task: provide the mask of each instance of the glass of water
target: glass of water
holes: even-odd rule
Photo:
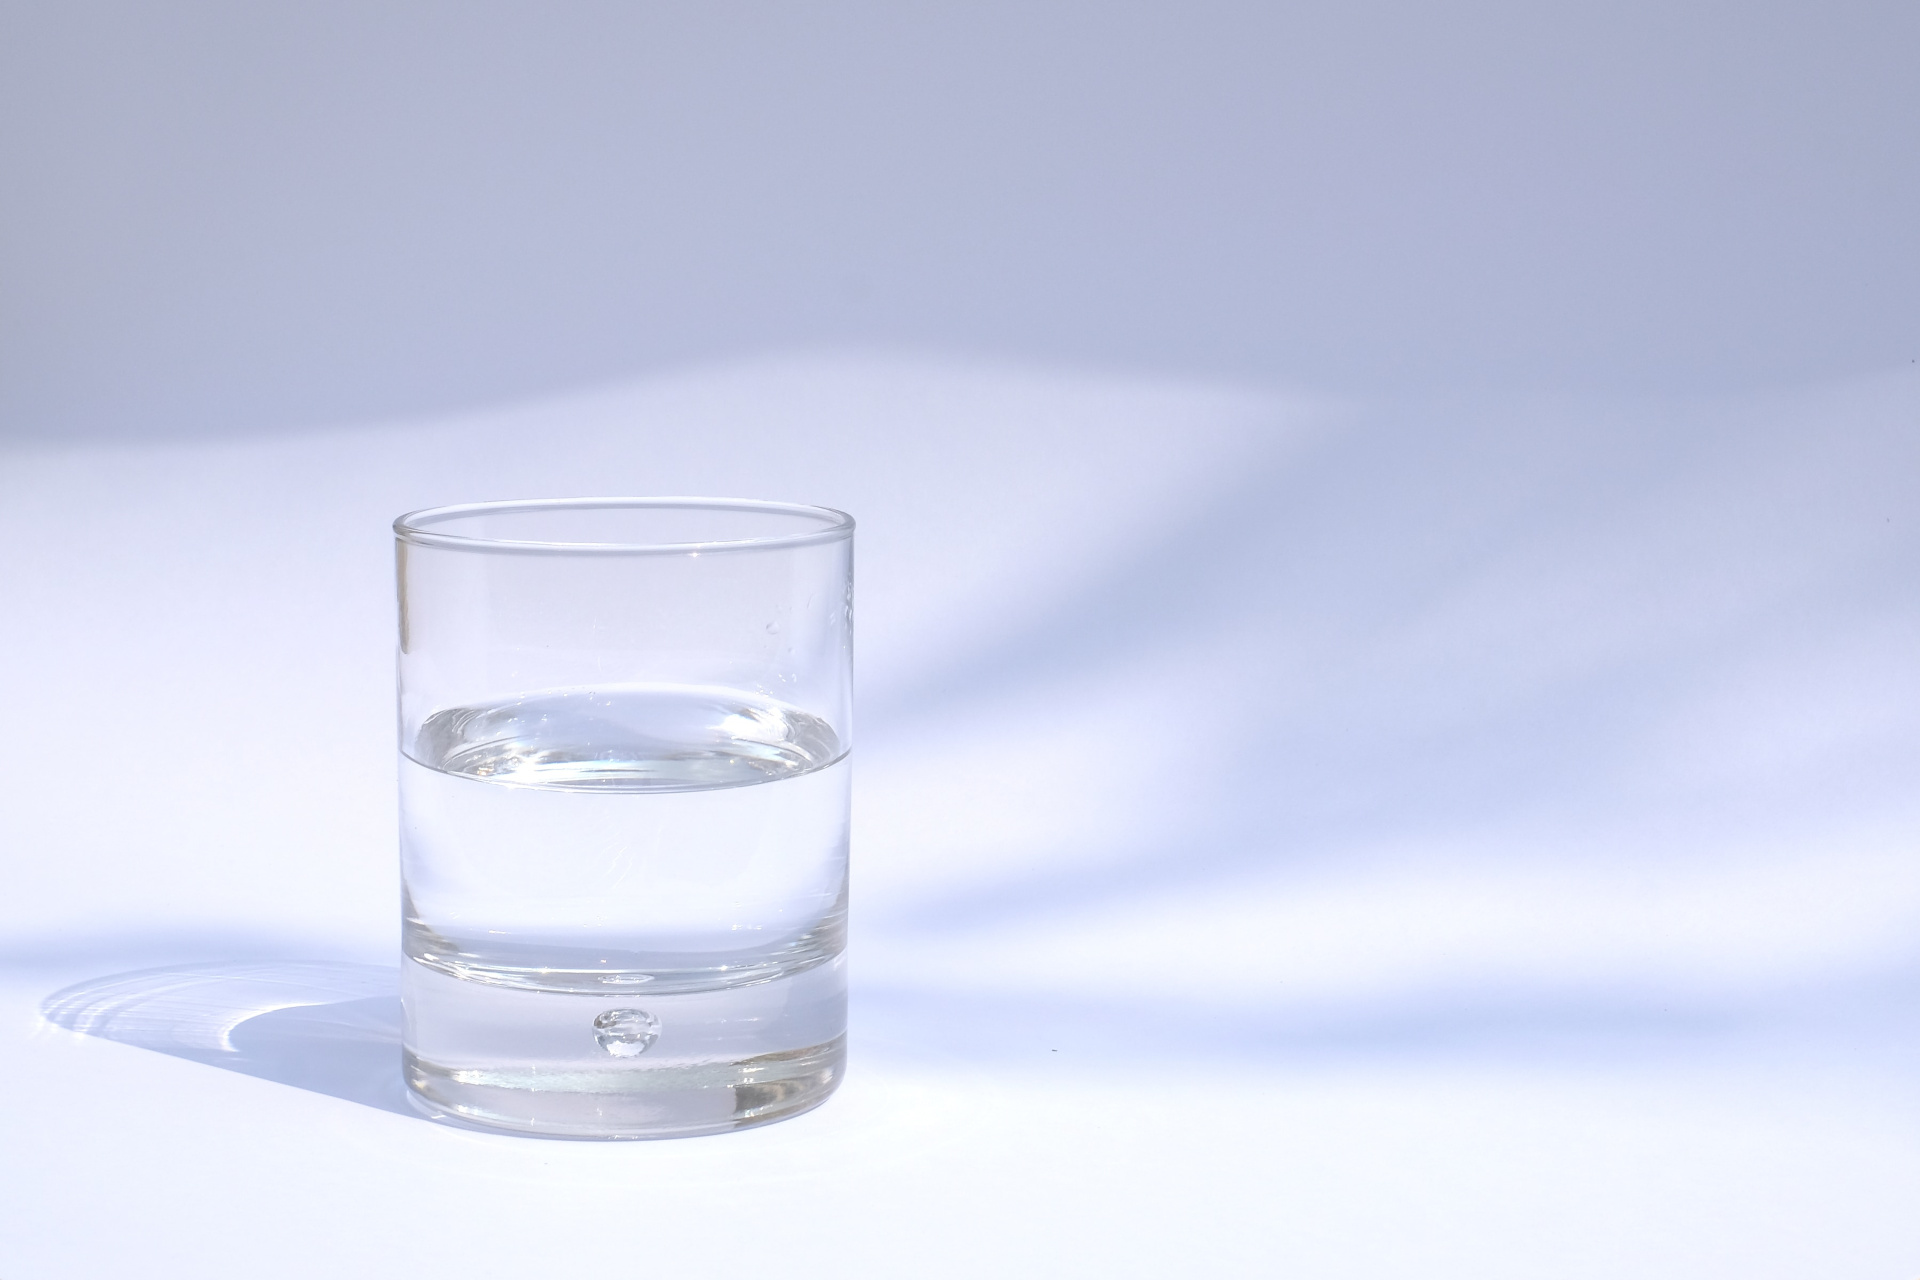
[[[844,1072],[853,519],[826,508],[738,500],[613,498],[497,502],[431,509],[398,518],[400,788],[406,1077],[414,1102],[434,1116],[556,1137],[640,1138],[710,1133],[785,1118],[824,1102]]]

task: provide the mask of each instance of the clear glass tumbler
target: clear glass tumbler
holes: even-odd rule
[[[737,500],[612,498],[495,502],[418,511],[396,520],[406,1079],[415,1102],[432,1115],[556,1137],[644,1138],[708,1133],[785,1118],[824,1102],[843,1074],[851,684],[852,518],[825,508]]]

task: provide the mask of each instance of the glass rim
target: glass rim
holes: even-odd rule
[[[397,538],[406,544],[454,550],[564,554],[683,554],[775,550],[821,544],[851,538],[855,528],[854,518],[842,511],[824,506],[764,500],[708,497],[671,496],[663,497],[585,497],[494,500],[417,509],[397,517],[391,525]],[[734,511],[807,517],[823,522],[819,528],[767,536],[690,542],[599,542],[487,537],[438,531],[431,524],[465,516],[501,512],[561,510],[674,509]]]

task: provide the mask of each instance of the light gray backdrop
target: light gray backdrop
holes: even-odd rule
[[[822,344],[900,345],[1364,391],[1452,386],[1729,390],[1882,370],[1920,356],[1919,7],[1891,1],[1268,4],[1196,3],[545,3],[7,0],[0,7],[0,426],[28,434],[259,429],[462,406],[706,358]]]

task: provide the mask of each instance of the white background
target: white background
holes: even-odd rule
[[[670,1269],[679,1274],[1875,1277],[1920,1275],[1920,956],[1920,576],[1914,13],[1893,6],[1393,9],[430,6],[263,11],[197,4],[4,9],[0,441],[0,868],[0,1275],[65,1277]],[[841,1096],[795,1122],[712,1139],[602,1147],[457,1132],[405,1115],[392,1078],[391,516],[473,498],[595,492],[734,494],[830,503],[861,519],[854,1070]],[[176,986],[87,1035],[41,1016],[52,993],[157,968]]]

